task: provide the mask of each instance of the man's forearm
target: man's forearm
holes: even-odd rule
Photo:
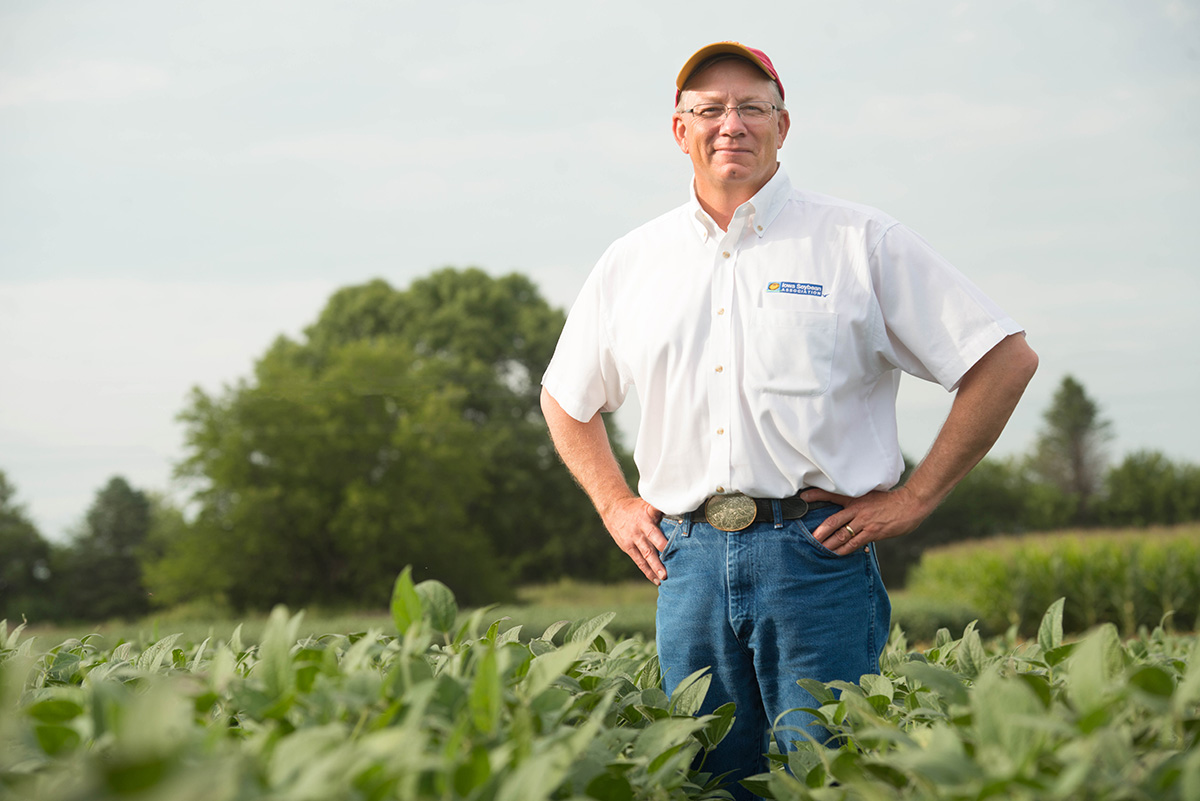
[[[632,492],[613,453],[602,417],[597,413],[590,421],[583,423],[570,416],[544,388],[541,397],[541,406],[554,444],[560,456],[576,480],[591,499],[613,539],[649,580],[657,585],[668,576],[658,555],[668,544],[658,525],[662,514]]]
[[[553,443],[565,465],[589,497],[602,517],[614,503],[634,497],[616,459],[602,418],[599,413],[586,423],[577,420],[567,413],[544,388],[541,395],[541,406]]]
[[[830,500],[844,507],[819,525],[812,535],[835,552],[844,555],[879,540],[907,534],[917,527],[984,456],[998,438],[1037,367],[1037,356],[1026,343],[1023,334],[1008,336],[985,354],[963,377],[949,414],[930,450],[905,485],[891,491],[876,491],[854,498],[820,490],[809,490],[802,495],[806,501]]]

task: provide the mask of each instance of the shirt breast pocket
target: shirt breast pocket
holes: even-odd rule
[[[820,395],[827,391],[830,385],[837,330],[837,314],[830,312],[806,312],[755,307],[752,312],[745,349],[745,369],[748,389],[757,391],[798,396]]]

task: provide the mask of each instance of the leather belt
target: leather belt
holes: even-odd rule
[[[706,522],[723,531],[741,531],[756,522],[774,521],[773,500],[753,497],[738,493],[711,496],[696,509],[682,516],[664,515],[671,519],[679,521]],[[820,501],[806,502],[797,495],[779,500],[782,519],[800,519],[811,510],[833,505],[831,501]]]

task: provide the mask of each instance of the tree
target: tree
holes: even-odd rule
[[[379,603],[404,565],[447,582],[468,604],[503,598],[512,582],[588,572],[603,575],[613,551],[594,512],[553,455],[540,414],[538,376],[552,353],[563,319],[522,275],[493,278],[481,271],[444,269],[400,291],[379,280],[337,291],[300,342],[281,336],[256,364],[254,375],[214,397],[196,389],[183,413],[188,453],[178,472],[198,482],[196,519],[146,568],[156,594],[222,595],[234,605]]]
[[[141,579],[140,557],[150,529],[151,505],[147,495],[131,486],[123,477],[115,476],[99,491],[73,541],[56,560],[53,579],[56,590],[66,601],[66,614],[72,618],[98,620],[116,617],[134,617],[145,613],[149,608],[148,596]]]
[[[48,586],[50,557],[50,546],[27,516],[23,506],[15,501],[16,489],[8,480],[4,472],[0,470],[0,618],[18,622],[24,617],[36,620],[51,615],[52,605]]]
[[[1068,375],[1063,380],[1044,416],[1045,424],[1036,441],[1031,465],[1037,477],[1043,482],[1057,487],[1076,503],[1077,522],[1089,522],[1092,518],[1091,509],[1092,501],[1100,489],[1107,463],[1107,444],[1112,439],[1111,422],[1101,419],[1098,405],[1089,397],[1080,383]]]
[[[1200,467],[1189,464],[1175,464],[1161,452],[1142,450],[1129,455],[1106,474],[1104,500],[1099,504],[1098,515],[1105,524],[1144,526],[1156,524],[1172,524],[1200,519]]]

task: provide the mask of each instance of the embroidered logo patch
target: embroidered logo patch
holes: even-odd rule
[[[790,282],[784,281],[782,282],[770,282],[767,286],[766,291],[772,293],[778,293],[824,297],[823,286],[819,284]]]

